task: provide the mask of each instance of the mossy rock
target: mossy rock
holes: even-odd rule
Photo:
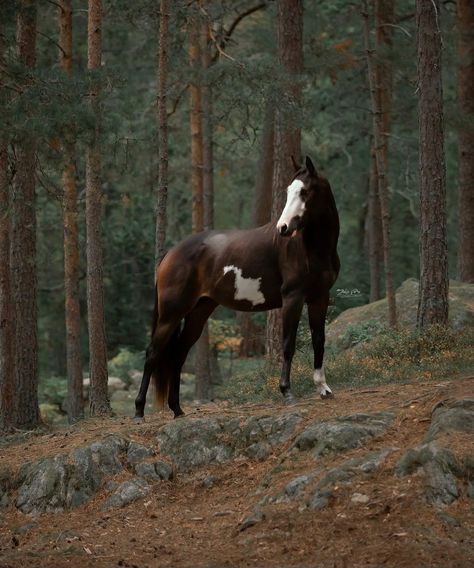
[[[388,309],[387,298],[365,305],[349,309],[341,313],[328,327],[326,331],[327,344],[336,344],[350,326],[360,326],[370,321],[375,323],[375,329],[388,325]],[[452,327],[459,330],[469,327],[474,327],[474,284],[463,283],[451,280],[449,291],[449,320]],[[416,325],[418,302],[418,280],[411,278],[404,282],[396,291],[397,315],[400,328],[414,329]]]

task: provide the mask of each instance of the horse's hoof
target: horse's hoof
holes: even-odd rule
[[[145,422],[145,418],[142,416],[143,417],[137,416],[136,415],[133,419],[134,424],[141,424]]]
[[[330,399],[334,399],[334,395],[331,390],[326,390],[320,394],[321,399],[325,400]]]
[[[174,419],[177,419],[185,416],[185,414],[181,408],[178,409],[180,410],[175,411],[174,414]]]
[[[284,403],[287,405],[291,405],[296,404],[297,400],[296,399],[291,392],[288,394],[284,395]]]

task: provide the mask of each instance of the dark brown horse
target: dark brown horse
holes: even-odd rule
[[[199,338],[205,323],[218,304],[237,310],[254,312],[282,308],[283,330],[283,364],[279,388],[287,402],[293,401],[290,385],[290,370],[295,348],[296,334],[303,306],[307,303],[314,355],[314,382],[322,398],[332,397],[332,391],[326,383],[323,366],[325,335],[325,320],[329,298],[329,291],[337,277],[340,265],[337,250],[339,219],[333,195],[328,181],[317,173],[310,158],[306,157],[305,167],[295,167],[296,173],[287,190],[287,201],[279,220],[251,230],[212,231],[200,233],[187,238],[169,251],[160,264],[156,279],[155,317],[151,343],[147,351],[143,377],[136,401],[136,422],[143,420],[146,397],[151,375],[155,382],[158,400],[162,402],[167,398],[169,406],[176,416],[183,414],[179,401],[180,374],[189,350]]]

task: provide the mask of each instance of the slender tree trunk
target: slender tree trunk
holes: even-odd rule
[[[462,120],[459,135],[458,160],[459,174],[459,233],[458,256],[458,277],[460,281],[474,283],[474,2],[470,0],[458,0],[457,4],[458,16],[459,46],[458,94],[460,111]]]
[[[293,105],[299,109],[301,102],[301,89],[299,77],[303,70],[303,0],[278,0],[278,56],[280,65],[287,73],[286,93],[291,97]],[[289,114],[279,106],[276,112],[272,207],[272,219],[278,219],[284,206],[286,197],[285,189],[288,185],[294,172],[291,163],[291,155],[298,161],[301,156],[301,131],[299,126],[295,127],[291,125]],[[266,353],[271,364],[282,364],[282,323],[280,310],[273,310],[268,313],[266,335]]]
[[[382,298],[382,285],[381,281],[383,266],[383,238],[381,222],[380,203],[378,193],[377,171],[375,155],[375,150],[372,143],[371,147],[368,202],[366,230],[367,228],[367,239],[369,262],[370,285],[369,300],[371,302],[376,301]]]
[[[203,140],[202,81],[202,29],[203,23],[197,12],[190,22],[189,41],[189,59],[192,75],[192,81],[190,85],[190,109],[192,180],[192,228],[194,234],[204,230],[204,189]],[[206,325],[196,345],[195,384],[195,399],[203,401],[209,399],[210,391],[209,344],[208,329]]]
[[[6,139],[0,137],[0,431],[10,431],[15,425],[15,350],[14,315],[12,289],[10,261],[11,202],[10,195],[10,186],[8,176],[8,145]],[[4,28],[0,20],[0,62],[3,62],[5,50]],[[5,90],[0,90],[0,104],[5,104],[7,95]],[[3,65],[0,69],[0,80],[3,79]]]
[[[12,206],[13,218],[11,249],[11,262],[14,309],[16,358],[17,362],[16,368],[15,395],[16,408],[15,425],[19,428],[29,428],[36,427],[40,420],[38,400],[38,352],[37,329],[37,284],[36,261],[36,200],[35,195],[36,145],[33,137],[23,136],[16,146],[16,158],[13,202]],[[32,0],[21,0],[19,7],[17,26],[17,51],[19,59],[26,68],[34,69],[36,62],[36,2]]]
[[[4,140],[0,140],[0,431],[10,431],[15,425],[15,361],[14,338],[14,316],[10,264],[10,201],[8,175],[8,157],[7,144]],[[0,42],[2,39],[0,30]],[[3,53],[2,44],[0,49]]]
[[[108,394],[107,354],[106,342],[103,279],[103,260],[101,226],[101,205],[102,199],[101,176],[101,157],[99,144],[101,113],[99,100],[100,92],[98,80],[95,75],[101,67],[101,43],[102,11],[101,0],[89,0],[88,8],[88,68],[91,73],[91,89],[89,93],[90,100],[95,116],[95,125],[93,134],[87,146],[86,163],[86,218],[87,240],[87,295],[89,338],[90,400],[90,416],[109,415],[111,410]]]
[[[271,217],[273,177],[274,153],[275,109],[272,101],[268,101],[266,104],[259,162],[258,166],[256,182],[255,200],[253,212],[253,224],[256,228],[269,222]]]
[[[254,227],[261,226],[269,222],[271,217],[273,171],[275,111],[273,101],[267,101],[265,111],[259,158],[255,188],[255,198],[252,218]],[[242,339],[238,356],[245,357],[262,354],[265,350],[264,329],[255,324],[251,313],[238,311],[236,320]]]
[[[396,303],[392,269],[390,234],[390,216],[389,207],[388,184],[386,173],[386,160],[384,132],[384,126],[382,118],[382,111],[380,106],[381,94],[377,95],[377,91],[374,56],[371,47],[369,28],[369,16],[367,2],[363,0],[364,31],[369,83],[372,107],[374,142],[377,176],[377,186],[382,220],[383,252],[385,275],[385,288],[388,305],[389,326],[397,327]]]
[[[392,51],[392,43],[394,12],[393,0],[375,0],[376,55],[374,66],[376,95],[380,111],[382,148],[382,152],[385,166],[385,174],[388,183],[388,154],[391,117],[392,81],[392,67],[391,63]],[[372,145],[370,160],[370,179],[367,215],[370,282],[370,301],[376,301],[382,297],[381,274],[383,267],[383,242],[382,219],[378,189],[378,175],[375,149]]]
[[[83,384],[80,327],[79,272],[79,251],[78,224],[75,154],[74,125],[71,124],[69,134],[63,142],[64,166],[62,179],[64,191],[63,213],[64,217],[64,267],[65,289],[65,314],[68,388],[67,407],[69,423],[84,417]],[[60,65],[68,77],[72,77],[72,15],[71,0],[62,0],[59,9],[59,44],[61,48],[59,51]]]
[[[443,115],[443,103],[440,16],[439,0],[426,1],[416,0],[416,13],[418,62],[419,128],[420,160],[420,282],[418,312],[418,327],[422,329],[434,323],[446,325],[448,321],[448,278],[446,220],[446,182],[444,148]]]
[[[158,94],[157,98],[158,118],[159,160],[158,188],[156,200],[156,228],[155,251],[155,264],[159,265],[166,252],[167,210],[168,178],[168,128],[167,105],[167,78],[168,56],[168,33],[169,11],[168,0],[160,0],[159,35],[158,66]]]

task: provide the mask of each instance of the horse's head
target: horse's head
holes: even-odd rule
[[[304,166],[299,166],[292,157],[293,164],[295,168],[295,176],[287,189],[287,198],[285,206],[277,223],[277,230],[281,236],[291,236],[294,232],[303,228],[310,207],[317,198],[319,177],[311,160],[307,155]]]

